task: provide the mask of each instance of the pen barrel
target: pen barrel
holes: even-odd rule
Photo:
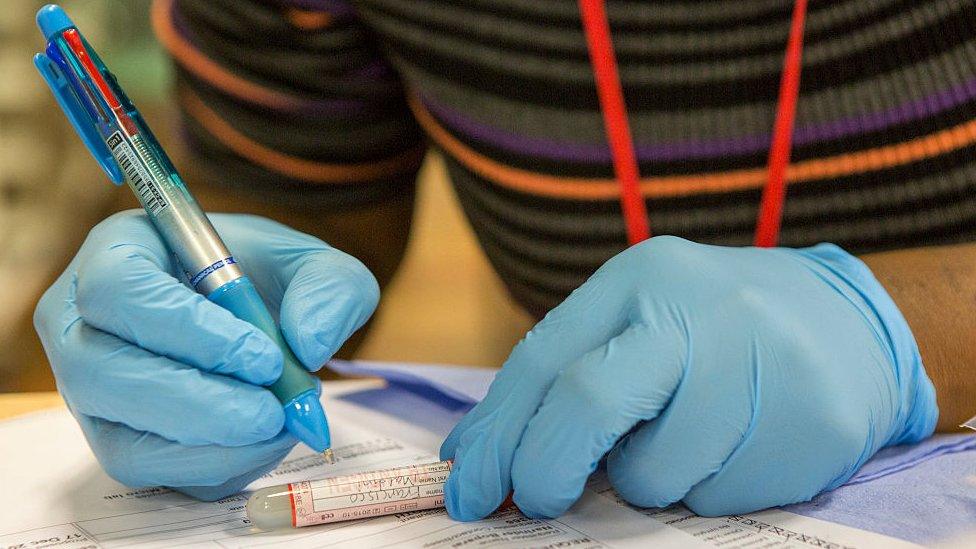
[[[106,170],[117,175],[119,170],[184,271],[191,286],[197,291],[205,295],[243,276],[234,259],[189,191],[146,123],[97,54],[63,13],[58,9],[53,11],[53,26],[72,25],[53,34],[47,48],[50,58],[56,59],[63,77],[59,80],[53,69],[42,63],[39,67],[64,105],[79,107],[66,109],[75,126],[89,127],[79,120],[87,116],[104,142],[96,145],[92,132],[82,132],[82,137],[102,163],[99,152],[107,148],[117,165]],[[61,81],[69,83],[77,100],[69,105],[65,93],[61,93]],[[81,113],[82,103],[87,115]]]
[[[139,135],[128,136],[119,131],[109,137],[106,142],[125,175],[126,182],[142,205],[156,228],[182,268],[190,285],[198,292],[206,295],[242,277],[243,272],[192,195],[187,191],[184,183],[156,146]],[[143,132],[149,131],[143,124]]]

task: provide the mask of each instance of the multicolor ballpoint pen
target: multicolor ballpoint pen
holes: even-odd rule
[[[255,325],[279,345],[284,355],[284,367],[280,378],[269,387],[284,406],[286,428],[297,438],[333,463],[328,423],[318,398],[316,381],[301,365],[288,346],[256,289],[218,235],[144,121],[99,57],[64,11],[57,5],[46,5],[37,13],[37,22],[47,41],[45,53],[35,54],[33,62],[53,92],[59,104],[95,158],[115,184],[127,183],[144,208],[150,220],[183,268],[189,286],[238,317]]]

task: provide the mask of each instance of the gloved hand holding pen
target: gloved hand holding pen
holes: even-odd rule
[[[923,369],[912,333],[892,301],[864,264],[832,244],[803,249],[726,248],[696,244],[673,237],[659,237],[626,250],[608,262],[534,328],[514,350],[483,401],[461,421],[442,446],[441,459],[454,458],[455,465],[444,491],[450,515],[466,521],[486,516],[514,489],[514,502],[530,517],[555,517],[566,511],[579,497],[588,476],[606,454],[609,477],[618,494],[637,506],[664,506],[680,500],[702,515],[737,513],[806,500],[845,481],[879,449],[887,445],[919,441],[933,432],[938,415],[933,387]]]
[[[264,387],[281,375],[282,353],[265,334],[182,284],[175,260],[142,212],[128,211],[108,218],[93,230],[70,265],[43,297],[35,312],[35,325],[49,357],[60,390],[101,464],[111,476],[130,486],[168,485],[201,499],[215,499],[234,493],[275,466],[297,442],[283,428],[284,416],[280,402]],[[374,278],[360,262],[315,238],[269,220],[252,216],[215,214],[210,217],[269,304],[280,316],[281,329],[290,347],[309,370],[318,370],[374,310],[380,293]]]

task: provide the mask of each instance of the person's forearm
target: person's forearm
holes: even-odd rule
[[[924,366],[936,389],[940,414],[937,430],[942,431],[955,430],[964,421],[976,414],[976,243],[948,246],[930,247],[869,254],[861,257],[887,290],[906,318],[918,343]]]

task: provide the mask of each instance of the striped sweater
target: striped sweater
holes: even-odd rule
[[[178,94],[191,144],[211,173],[240,188],[325,197],[334,208],[352,208],[409,197],[422,154],[429,143],[444,152],[453,185],[486,253],[515,298],[534,314],[544,314],[627,243],[614,171],[577,2],[569,0],[156,0],[152,14],[155,31],[176,62]],[[780,244],[797,247],[829,240],[855,253],[972,240],[976,237],[976,9],[972,0],[836,0],[813,2],[807,13],[800,87]],[[608,0],[608,16],[644,198],[653,232],[724,245],[751,244],[763,185],[792,6],[791,0]]]

